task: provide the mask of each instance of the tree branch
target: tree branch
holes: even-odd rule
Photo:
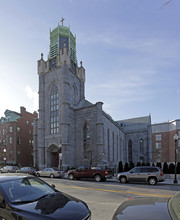
[[[165,0],[161,7],[156,10],[159,10],[167,6],[172,0]]]

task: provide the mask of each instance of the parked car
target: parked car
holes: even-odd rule
[[[117,178],[121,183],[132,182],[130,181],[141,182],[147,182],[151,185],[155,185],[157,182],[161,182],[164,181],[164,175],[161,168],[153,166],[137,166],[139,167],[134,167],[134,168],[127,172],[122,172],[117,174]]]
[[[35,175],[36,171],[36,169],[32,167],[22,167],[15,172],[20,173],[24,173],[28,174]]]
[[[40,171],[36,171],[36,174],[35,175],[39,177],[41,176],[42,177],[52,177],[50,178],[58,177],[62,177],[64,176],[64,172],[59,170],[58,168],[44,168],[44,169]]]
[[[118,207],[113,216],[112,220],[145,220],[143,219],[150,220],[154,219],[161,220],[179,220],[180,218],[180,214],[179,210],[180,204],[180,192],[171,198],[153,197],[142,198],[144,197],[138,197],[130,199],[124,202]]]
[[[108,169],[100,169],[99,166],[96,170],[96,167],[90,168],[85,166],[81,166],[76,169],[70,170],[67,172],[67,174],[70,180],[73,180],[75,178],[79,180],[81,178],[92,178],[99,182],[100,181],[104,181],[108,178],[112,178],[112,171]]]
[[[13,173],[17,171],[19,169],[18,166],[10,166],[8,165],[0,169],[0,172],[3,173],[11,173],[9,172]]]
[[[26,174],[14,173],[16,174],[4,174],[0,175],[0,213],[1,219],[11,220],[18,219],[48,220],[52,219],[63,220],[70,220],[74,219],[79,220],[91,220],[91,212],[88,207],[86,203],[80,200],[69,195],[59,191],[55,189],[55,186],[51,186],[44,181],[34,176]]]

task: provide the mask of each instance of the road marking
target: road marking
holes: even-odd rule
[[[163,197],[171,197],[174,195],[170,195],[154,194],[147,193],[135,192],[127,191],[111,190],[107,189],[93,188],[83,187],[75,186],[59,185],[59,184],[55,186],[70,188],[82,189],[93,190],[97,191],[112,192],[120,193],[129,194],[139,195],[148,196]]]

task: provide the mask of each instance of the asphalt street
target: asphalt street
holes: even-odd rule
[[[121,184],[117,181],[109,180],[105,182],[97,182],[93,180],[79,180],[81,181],[75,180],[63,179],[55,178],[57,179],[45,178],[41,178],[50,184],[55,184],[56,188],[57,189],[65,193],[67,193],[84,201],[87,203],[92,213],[92,220],[111,220],[113,215],[115,211],[119,206],[124,201],[133,197],[150,197],[154,196],[159,197],[167,197],[169,198],[176,194],[179,191],[180,187],[179,185],[169,184],[158,184],[154,186],[149,186],[151,185],[144,183],[134,184],[128,183],[130,184]]]

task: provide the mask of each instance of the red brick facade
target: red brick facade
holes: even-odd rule
[[[33,119],[38,117],[38,114],[36,112],[32,114],[32,113],[27,112],[25,108],[21,106],[20,110],[20,114],[16,112],[8,111],[8,109],[5,113],[6,117],[2,117],[0,121],[0,164],[5,164],[5,162],[8,164],[16,164],[22,166],[32,166],[33,164],[33,159],[32,155],[33,149]],[[6,153],[3,153],[4,149],[6,149]]]
[[[179,161],[180,161],[180,155],[179,151],[180,147],[180,120],[175,120],[173,121],[164,123],[156,124],[152,125],[152,158],[153,162],[174,162],[175,160],[175,145],[174,136],[176,133],[179,137],[176,147],[177,149],[176,160]]]

